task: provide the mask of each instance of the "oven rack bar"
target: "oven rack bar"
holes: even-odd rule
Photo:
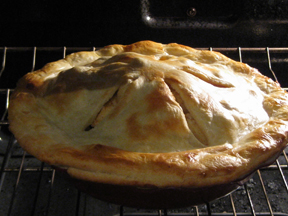
[[[271,215],[273,216],[288,215],[288,211],[279,212],[273,209],[273,202],[268,191],[269,187],[265,178],[266,172],[276,172],[286,193],[286,197],[288,201],[287,173],[288,161],[287,157],[288,147],[276,162],[268,167],[263,168],[257,171],[255,175],[258,180],[261,189],[264,194],[264,200],[262,204],[268,207],[266,211],[257,211],[257,203],[253,198],[253,194],[248,182],[239,190],[246,195],[248,212],[244,212],[237,209],[238,198],[237,191],[224,198],[231,202],[231,211],[227,212],[213,212],[213,206],[209,203],[203,206],[199,206],[192,207],[190,213],[180,212],[175,212],[168,210],[159,210],[152,213],[143,212],[129,212],[126,207],[120,206],[118,215],[123,216],[145,216],[152,215],[165,216],[210,215],[221,215],[225,216],[234,215],[258,215],[262,216]],[[15,146],[17,146],[17,142],[11,134],[4,154],[0,154],[0,196],[2,187],[9,174],[13,173],[17,174],[14,188],[8,208],[7,215],[12,215],[14,209],[17,208],[17,196],[21,188],[21,182],[25,173],[34,173],[40,176],[35,184],[36,190],[33,202],[33,207],[31,211],[31,215],[35,215],[37,211],[37,205],[40,199],[41,183],[47,174],[49,175],[49,188],[47,196],[48,202],[44,211],[44,215],[53,215],[51,208],[51,198],[55,192],[55,183],[57,176],[54,169],[42,163],[35,167],[29,166],[27,161],[34,159],[24,151],[15,153]],[[60,56],[64,57],[69,53],[79,51],[90,51],[97,50],[97,47],[67,47],[6,47],[0,48],[0,66],[0,81],[2,76],[9,68],[7,62],[13,53],[24,53],[28,51],[32,53],[31,58],[30,71],[35,70],[35,66],[38,59],[38,52],[55,52],[60,53]],[[266,65],[271,73],[271,77],[277,80],[279,79],[274,71],[277,72],[273,66],[273,62],[279,62],[288,63],[288,48],[275,47],[251,48],[240,47],[234,48],[217,48],[209,47],[199,49],[217,51],[221,52],[236,53],[236,60],[241,61],[243,54],[252,52],[259,53],[263,53],[266,55],[265,59]],[[5,99],[1,105],[4,111],[0,114],[0,128],[6,128],[10,125],[7,119],[7,111],[9,104],[9,98],[14,87],[4,88],[0,87],[0,96],[3,95]],[[86,209],[80,206],[83,204],[83,197],[86,197],[82,193],[78,192],[76,206],[75,215],[85,215]],[[270,58],[272,53],[287,54],[287,58],[279,60],[274,57]],[[22,161],[16,166],[12,166],[10,163],[15,160]],[[282,88],[288,90],[288,85]]]
[[[94,47],[96,46],[88,47],[70,47],[62,46],[60,47],[0,47],[0,51],[3,52],[8,51],[6,50],[17,52],[32,50],[36,49],[40,51],[63,51],[63,49],[65,49],[71,51],[93,51],[103,48],[101,47]],[[205,50],[209,50],[214,49],[212,50],[221,52],[226,51],[232,51],[234,52],[239,50],[240,49],[245,52],[247,51],[260,52],[266,52],[267,48],[267,47],[196,47],[196,49]],[[288,51],[288,47],[268,47],[270,51],[277,52],[286,52]]]

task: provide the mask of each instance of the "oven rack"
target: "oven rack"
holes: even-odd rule
[[[25,152],[19,145],[8,129],[9,123],[7,119],[7,113],[10,95],[14,88],[18,79],[28,72],[41,68],[45,63],[57,60],[73,52],[98,50],[98,47],[67,47],[0,47],[0,156],[0,215],[50,215],[54,216],[67,215],[130,216],[160,216],[221,215],[225,216],[234,215],[256,215],[263,216],[270,215],[281,216],[288,215],[288,148],[285,149],[275,163],[257,171],[249,181],[231,194],[207,204],[183,209],[165,209],[157,210],[135,209],[103,202],[92,198],[85,194],[80,192],[70,185],[57,174],[54,169]],[[242,61],[258,69],[265,75],[279,82],[284,89],[288,90],[288,78],[287,74],[288,64],[288,47],[249,47],[221,48],[208,47],[199,49],[206,49],[220,52],[235,60]]]

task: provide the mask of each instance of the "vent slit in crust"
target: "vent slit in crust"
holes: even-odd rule
[[[198,78],[216,87],[227,88],[231,88],[235,87],[233,84],[220,78],[219,78],[212,74],[210,74],[210,70],[207,67],[207,73],[205,73],[202,71],[196,68],[196,67],[185,66],[181,69],[184,71],[188,73],[193,75]]]
[[[106,117],[112,110],[116,105],[118,103],[117,96],[119,89],[117,89],[112,96],[103,106],[96,115],[96,116],[91,124],[88,125],[85,129],[85,131],[89,131],[93,129],[97,123],[98,123]]]
[[[188,110],[181,96],[172,86],[168,84],[166,79],[166,84],[167,84],[170,90],[176,101],[182,109],[188,126],[190,130],[198,141],[202,143],[204,147],[205,146],[208,146],[208,141],[205,134],[197,122]]]

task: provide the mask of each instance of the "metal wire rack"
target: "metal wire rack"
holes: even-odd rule
[[[270,215],[280,216],[288,215],[288,160],[287,156],[288,148],[282,153],[276,162],[268,167],[258,170],[246,184],[227,196],[206,204],[183,209],[169,209],[159,210],[135,209],[103,202],[92,198],[80,192],[56,174],[55,170],[27,153],[20,147],[8,128],[7,110],[9,105],[9,97],[18,79],[28,72],[42,67],[45,63],[63,58],[70,53],[84,50],[88,51],[98,49],[95,47],[1,47],[0,52],[0,156],[0,215],[50,215],[54,216],[61,215],[67,215],[86,216],[91,215],[104,216],[133,216],[166,215],[174,216],[203,215],[259,215],[263,216]],[[218,51],[233,59],[244,62],[259,69],[264,74],[279,82],[284,89],[288,90],[288,48],[213,48],[198,48]]]

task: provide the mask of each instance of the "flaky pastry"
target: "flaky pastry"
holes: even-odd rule
[[[128,45],[111,45],[96,51],[73,53],[63,59],[48,64],[41,69],[27,74],[19,82],[10,100],[9,113],[10,128],[23,148],[42,161],[65,170],[71,177],[88,182],[147,188],[203,188],[215,185],[223,185],[243,180],[260,167],[272,163],[287,144],[288,118],[288,101],[287,94],[277,83],[262,75],[255,69],[245,64],[232,60],[217,52],[200,50],[173,43],[163,44],[150,41],[143,41]]]

